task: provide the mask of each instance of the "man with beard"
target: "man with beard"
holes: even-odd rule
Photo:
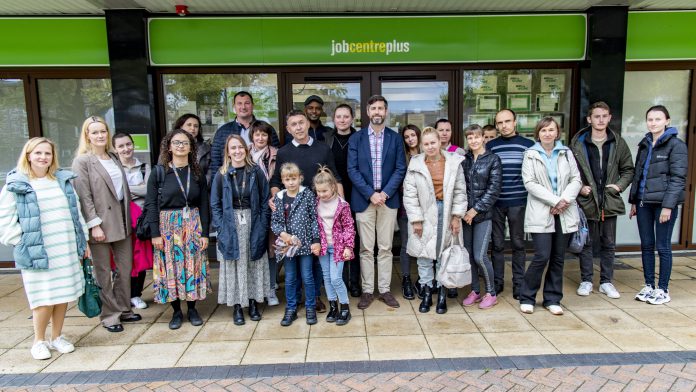
[[[402,140],[398,133],[385,126],[385,121],[388,111],[388,101],[382,96],[374,95],[367,101],[367,112],[369,119],[369,125],[350,137],[348,151],[348,174],[353,186],[351,196],[351,207],[356,213],[356,218],[360,240],[360,265],[362,281],[362,293],[358,306],[359,310],[368,308],[374,299],[374,265],[373,252],[376,241],[378,248],[377,258],[379,299],[389,307],[396,308],[399,304],[390,291],[392,272],[392,244],[397,211],[400,205],[400,187],[405,176],[406,166],[404,149]]]
[[[325,133],[332,129],[323,125],[320,119],[323,113],[324,102],[322,98],[316,95],[310,95],[304,102],[304,112],[309,121],[310,128],[308,129],[309,136],[315,140],[325,142]],[[293,136],[286,132],[285,139],[285,144],[289,143],[293,138]]]

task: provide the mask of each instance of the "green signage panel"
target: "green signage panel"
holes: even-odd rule
[[[696,59],[696,12],[690,11],[674,11],[672,12],[630,12],[628,16],[627,38],[626,59],[631,61],[650,60],[679,60]]]
[[[0,66],[108,66],[109,62],[105,18],[0,18]]]
[[[150,152],[150,143],[149,134],[131,134],[134,144],[134,152]]]
[[[437,16],[417,17],[268,17],[228,18],[154,18],[149,20],[150,59],[153,65],[252,65],[293,64],[364,64],[523,61],[581,60],[585,58],[586,20],[584,14],[563,14],[556,15]]]

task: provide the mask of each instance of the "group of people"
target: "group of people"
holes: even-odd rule
[[[452,123],[444,118],[423,129],[409,124],[398,132],[387,127],[388,101],[379,94],[367,101],[368,125],[358,132],[353,128],[354,108],[343,103],[333,111],[333,130],[320,123],[324,102],[318,95],[307,98],[304,111],[294,110],[285,115],[286,143],[282,146],[273,126],[254,117],[252,94],[242,91],[233,96],[236,118],[218,129],[212,141],[203,140],[200,118],[190,113],[180,117],[161,142],[158,165],[144,164],[134,157],[133,137],[123,131],[112,135],[104,119],[94,116],[85,119],[71,172],[59,168],[54,143],[45,137],[28,140],[0,195],[0,243],[12,245],[33,315],[35,338],[30,354],[37,359],[50,359],[52,349],[67,354],[75,349],[61,331],[68,303],[82,295],[85,283],[80,262],[91,257],[102,300],[101,325],[111,332],[123,332],[123,324],[142,320],[133,310],[148,307],[142,297],[146,270],[152,269],[154,302],[172,306],[171,330],[180,328],[184,320],[181,301],[187,301],[187,319],[194,327],[204,323],[195,305],[212,291],[207,249],[211,232],[215,232],[219,267],[218,303],[231,307],[233,324],[245,325],[245,311],[253,322],[263,318],[258,304],[278,305],[277,284],[280,268],[285,268],[285,311],[280,325],[289,326],[298,318],[298,310],[303,303],[307,325],[318,323],[317,313],[327,312],[326,321],[345,326],[351,319],[349,296],[360,297],[356,307],[366,310],[376,298],[392,308],[401,306],[391,291],[393,235],[398,224],[402,247],[400,255],[401,293],[406,300],[421,299],[419,312],[447,313],[447,298],[457,298],[457,288],[445,288],[436,278],[443,251],[453,244],[463,244],[470,256],[472,285],[461,305],[489,309],[497,304],[497,296],[504,291],[504,248],[507,225],[512,251],[512,294],[523,313],[532,313],[543,278],[543,306],[554,315],[562,315],[564,255],[570,236],[581,228],[581,214],[587,218],[591,241],[599,241],[601,266],[599,291],[612,299],[621,296],[612,283],[617,217],[627,211],[620,195],[629,189],[630,217],[637,216],[646,286],[634,297],[654,305],[670,302],[668,286],[671,267],[671,234],[684,196],[687,167],[686,144],[678,138],[665,106],[652,106],[646,113],[648,132],[640,143],[634,165],[629,148],[619,134],[609,128],[611,110],[603,101],[592,104],[587,113],[588,126],[576,133],[568,147],[562,144],[560,125],[550,116],[537,123],[532,141],[516,133],[516,113],[506,108],[496,114],[494,126],[469,125],[464,131],[467,149],[452,144]],[[587,241],[579,256],[582,282],[576,292],[583,297],[593,292],[592,242]],[[526,267],[524,233],[531,233],[535,256]],[[139,239],[133,234],[140,216],[152,239]],[[655,285],[655,247],[660,255],[659,282]],[[416,260],[418,279],[411,279],[411,258]],[[321,285],[325,287],[328,308],[322,301]],[[49,340],[45,331],[50,321],[52,331]]]

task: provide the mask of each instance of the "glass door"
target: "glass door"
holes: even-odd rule
[[[292,73],[287,75],[286,82],[287,87],[286,91],[289,96],[287,97],[286,112],[293,109],[304,110],[304,103],[307,98],[313,95],[319,96],[324,102],[322,114],[320,118],[321,123],[328,127],[333,127],[333,113],[336,107],[341,104],[349,104],[355,112],[354,127],[358,130],[362,124],[362,107],[368,96],[368,89],[369,73],[363,72],[347,72],[345,73],[321,73],[317,74],[307,73]]]
[[[387,72],[373,73],[373,91],[385,97],[388,102],[389,116],[387,120],[387,126],[395,130],[399,130],[407,124],[413,124],[421,128],[434,125],[437,120],[442,118],[449,119],[455,126],[453,130],[453,140],[455,144],[460,140],[461,130],[456,125],[461,123],[456,117],[453,104],[450,98],[452,74],[449,70],[427,73],[401,72]]]

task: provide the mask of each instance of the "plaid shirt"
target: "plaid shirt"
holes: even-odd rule
[[[370,125],[368,129],[369,140],[371,156],[373,177],[373,185],[375,190],[381,190],[382,174],[382,154],[384,139],[384,135],[385,129],[382,130],[378,136]]]

